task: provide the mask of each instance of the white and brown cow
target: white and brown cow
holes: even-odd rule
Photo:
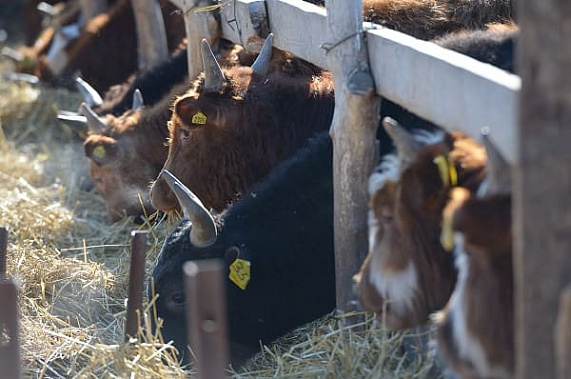
[[[437,344],[440,354],[449,364],[451,369],[462,378],[480,377],[485,378],[508,378],[513,376],[514,362],[514,327],[511,216],[511,192],[509,167],[486,137],[485,142],[488,154],[488,171],[485,182],[478,194],[471,193],[461,188],[454,189],[450,201],[445,210],[444,217],[443,242],[449,246],[453,237],[458,277],[456,287],[446,308],[435,317],[437,324]]]
[[[486,158],[484,148],[474,140],[458,133],[449,134],[439,131],[434,133],[420,132],[411,133],[392,119],[384,118],[383,125],[395,143],[398,154],[385,157],[377,172],[371,175],[369,185],[370,201],[369,224],[369,253],[357,276],[359,297],[363,307],[367,310],[376,312],[378,318],[390,329],[408,328],[426,323],[431,313],[442,309],[450,297],[456,281],[456,273],[452,256],[440,245],[442,211],[447,203],[450,191],[455,184],[475,190],[483,178]]]

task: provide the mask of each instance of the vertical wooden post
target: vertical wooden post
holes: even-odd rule
[[[355,299],[352,289],[352,277],[358,270],[367,253],[367,222],[368,202],[367,187],[368,177],[377,161],[375,143],[375,136],[379,120],[380,98],[376,97],[373,80],[369,68],[367,48],[362,29],[362,0],[327,0],[326,4],[329,42],[326,46],[335,83],[335,112],[330,131],[334,148],[333,168],[334,172],[334,222],[336,265],[337,311],[348,312],[355,309]]]
[[[168,59],[169,55],[165,26],[161,8],[157,0],[131,0],[133,10],[136,22],[138,53],[138,65],[139,69],[145,69],[150,68]]]
[[[184,264],[186,308],[188,331],[188,340],[195,357],[195,362],[198,375],[198,379],[221,379],[227,377],[225,371],[228,366],[229,360],[225,280],[222,262],[217,260],[204,260],[200,261],[190,261]]]
[[[5,378],[21,378],[19,340],[18,309],[18,301],[17,288],[13,281],[2,278],[0,278],[0,377]]]
[[[131,234],[132,238],[131,245],[131,257],[129,277],[129,283],[127,309],[125,328],[125,342],[132,338],[137,338],[139,327],[139,316],[142,309],[142,301],[144,288],[145,266],[145,260],[147,241],[147,231],[133,231]]]
[[[556,377],[559,379],[571,378],[571,285],[568,285],[561,296],[555,330],[554,331],[556,361]]]
[[[0,280],[6,276],[7,266],[7,250],[8,236],[8,232],[6,228],[4,227],[0,227]]]
[[[203,71],[200,42],[204,37],[212,45],[217,40],[220,34],[220,27],[218,21],[215,19],[213,11],[207,11],[195,12],[198,8],[213,5],[213,0],[172,0],[170,1],[183,11],[187,40],[187,47],[189,78],[193,81],[195,77]]]
[[[514,174],[513,220],[516,316],[516,378],[555,378],[554,335],[553,331],[562,290],[569,282],[571,275],[571,171],[569,167],[571,160],[571,150],[569,146],[571,139],[571,76],[568,71],[571,66],[571,51],[568,47],[571,36],[571,6],[567,0],[520,0],[518,14],[522,37],[518,42],[518,68],[522,81],[520,104],[520,121],[517,159]]]

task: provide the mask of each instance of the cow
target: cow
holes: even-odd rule
[[[187,77],[186,60],[178,58],[176,61],[161,65],[135,82],[143,85],[148,94],[152,94],[155,101],[159,96],[154,92],[167,90],[171,87],[170,92],[155,104],[142,106],[145,96],[138,89],[134,92],[132,108],[118,116],[110,114],[100,116],[86,103],[82,103],[81,110],[89,131],[84,143],[85,156],[89,159],[89,170],[92,181],[105,200],[107,209],[113,222],[125,216],[147,217],[155,211],[150,202],[148,186],[151,181],[157,177],[166,160],[168,150],[166,143],[173,99],[188,90],[189,86]],[[242,47],[226,43],[227,48],[219,53],[226,64],[241,64],[240,57],[244,56],[248,62],[251,55],[243,53]],[[81,88],[92,98],[100,96],[84,82],[80,81]],[[174,70],[184,68],[184,78],[180,83],[173,85],[176,80],[168,80],[161,82],[160,78],[177,79],[180,74]],[[170,70],[170,73],[162,74],[163,70]],[[265,59],[261,53],[260,61]],[[63,119],[69,116],[59,115]]]
[[[431,40],[451,32],[464,29],[469,30],[485,29],[491,23],[503,23],[514,20],[516,16],[513,2],[509,0],[468,0],[464,1],[452,0],[363,0],[363,20],[405,33],[424,40]],[[324,0],[305,0],[317,5],[324,6]]]
[[[331,74],[299,59],[288,57],[270,60],[273,35],[269,34],[264,44],[263,51],[268,51],[267,58],[263,62],[258,59],[252,67],[233,67],[222,70],[214,58],[205,40],[202,46],[205,71],[194,83],[189,91],[176,99],[169,125],[169,152],[164,168],[177,177],[203,201],[206,207],[220,212],[230,203],[236,200],[254,183],[266,175],[279,162],[295,153],[314,133],[328,129],[332,120],[334,105],[333,84]],[[151,186],[151,198],[154,208],[163,211],[170,211],[178,208],[178,202],[163,178],[159,177]]]
[[[448,300],[456,282],[456,275],[452,257],[440,244],[442,212],[447,202],[451,188],[456,185],[476,190],[484,176],[486,156],[483,147],[475,141],[460,133],[416,131],[407,130],[393,119],[385,118],[382,124],[396,144],[397,154],[385,156],[377,171],[370,176],[368,191],[370,195],[369,228],[369,253],[357,276],[360,303],[366,310],[375,312],[377,317],[390,329],[396,330],[410,328],[428,323],[430,314],[443,308]]]
[[[437,348],[440,355],[458,377],[511,378],[514,373],[514,309],[511,224],[511,184],[510,167],[485,134],[484,141],[488,157],[486,179],[476,194],[461,188],[454,189],[444,214],[442,242],[449,248],[454,247],[455,262],[458,270],[458,281],[446,308],[435,316]]]
[[[238,366],[264,343],[268,343],[291,329],[317,318],[333,310],[335,306],[335,280],[333,234],[332,142],[327,132],[321,132],[309,140],[308,145],[283,162],[222,213],[212,216],[190,191],[165,169],[161,175],[179,199],[186,215],[177,228],[166,238],[153,273],[154,290],[148,292],[158,294],[156,304],[157,315],[162,321],[162,335],[165,341],[172,340],[179,353],[188,357],[186,325],[182,266],[188,260],[217,259],[225,261],[227,312],[232,365]],[[249,266],[249,273],[241,280],[230,274],[239,270],[239,264]]]
[[[135,21],[130,0],[116,0],[110,6],[109,10],[85,22],[80,17],[61,27],[49,26],[40,36],[33,48],[23,48],[24,58],[17,70],[34,74],[47,83],[73,88],[73,79],[78,71],[99,91],[105,91],[110,86],[124,81],[129,75],[137,70],[137,47]],[[185,33],[182,17],[175,18],[172,14],[175,7],[167,1],[163,0],[164,17],[168,20],[167,37],[171,50],[178,46]]]

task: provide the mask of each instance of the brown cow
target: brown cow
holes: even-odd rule
[[[126,215],[131,216],[148,215],[154,212],[150,202],[148,188],[151,181],[156,178],[165,162],[168,150],[166,143],[168,132],[167,124],[171,116],[172,103],[177,95],[181,95],[190,88],[186,77],[180,84],[162,83],[166,86],[173,87],[166,96],[151,106],[142,108],[142,96],[140,91],[135,92],[132,109],[118,116],[110,114],[99,116],[85,103],[80,107],[89,125],[89,133],[84,144],[85,155],[89,160],[90,175],[97,189],[105,199],[107,209],[114,222]],[[226,65],[239,65],[243,50],[240,46],[231,44],[219,53]],[[146,88],[158,92],[156,76],[152,76],[150,84]],[[179,69],[180,62],[174,62],[172,69]],[[250,57],[246,54],[245,58],[249,61]],[[165,68],[159,65],[158,69]],[[184,72],[188,71],[185,65]],[[139,84],[145,84],[143,80]]]
[[[443,239],[446,244],[450,244],[451,236],[455,243],[454,251],[458,273],[458,282],[450,300],[445,309],[436,316],[438,350],[459,377],[508,378],[513,376],[514,364],[514,327],[511,216],[511,199],[510,168],[487,138],[484,141],[488,155],[488,171],[484,184],[477,195],[460,188],[454,189],[449,203],[445,209]]]
[[[83,25],[77,17],[77,13],[61,27],[50,26],[43,31],[33,47],[25,47],[21,50],[24,56],[17,69],[21,72],[31,73],[48,83],[73,87],[73,80],[79,71],[82,77],[86,78],[97,91],[103,92],[112,85],[123,82],[128,76],[137,70],[137,43],[135,21],[130,0],[117,0],[111,3],[108,11],[96,16]],[[166,29],[169,48],[174,50],[185,35],[183,19],[178,13],[173,13],[176,8],[166,0],[161,2],[164,11],[163,16],[169,27]]]
[[[359,298],[364,309],[378,313],[376,317],[392,329],[410,328],[427,322],[431,313],[441,309],[447,302],[455,284],[456,278],[452,257],[440,244],[442,211],[447,203],[450,190],[455,185],[461,185],[473,190],[478,186],[484,174],[485,154],[483,147],[460,133],[447,134],[443,132],[428,133],[424,132],[411,133],[391,119],[384,118],[383,125],[397,146],[397,155],[386,156],[377,171],[371,175],[369,183],[370,204],[369,219],[369,253],[357,276]]]
[[[308,137],[319,131],[328,129],[332,118],[334,99],[331,75],[312,65],[293,58],[270,60],[272,35],[269,36],[263,47],[264,60],[259,59],[250,67],[240,66],[222,70],[214,58],[207,44],[203,40],[203,56],[205,71],[188,92],[176,100],[169,126],[169,154],[164,167],[176,176],[200,198],[206,206],[219,211],[235,200],[255,182],[265,176],[277,163],[290,156],[306,143]],[[159,177],[151,188],[152,203],[158,210],[167,211],[178,208],[178,202],[164,180]]]

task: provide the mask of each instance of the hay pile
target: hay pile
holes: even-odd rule
[[[147,275],[151,273],[160,245],[175,220],[165,219],[153,224],[136,225],[129,219],[113,224],[109,223],[102,199],[91,186],[80,139],[71,129],[55,120],[57,109],[76,110],[80,100],[77,94],[65,90],[10,83],[0,80],[0,223],[9,229],[8,260],[8,275],[16,280],[19,286],[21,352],[24,376],[36,378],[145,378],[186,377],[189,373],[177,363],[174,349],[151,332],[149,322],[152,311],[149,304],[143,317],[144,325],[139,339],[124,343],[123,334],[128,275],[130,232],[136,229],[150,230]],[[431,351],[416,352],[401,347],[418,337],[406,337],[403,333],[390,334],[374,324],[369,318],[354,331],[342,326],[338,318],[330,316],[300,328],[272,345],[266,347],[239,372],[230,369],[229,375],[236,378],[269,377],[337,378],[392,377],[433,377],[435,370]],[[9,64],[1,63],[0,73],[12,70]]]

